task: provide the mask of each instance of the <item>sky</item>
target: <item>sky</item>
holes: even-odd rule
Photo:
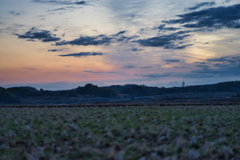
[[[4,87],[23,86],[30,86],[52,90],[72,89],[78,86],[83,86],[87,83],[92,83],[99,86],[133,84],[143,84],[149,86],[168,87],[181,86],[183,80],[188,85],[210,84],[219,82],[240,80],[240,0],[214,0],[210,1],[200,0],[105,0],[88,0],[84,1],[72,0],[0,0],[0,86]]]

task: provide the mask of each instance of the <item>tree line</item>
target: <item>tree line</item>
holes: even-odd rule
[[[199,85],[183,87],[173,87],[169,88],[161,87],[151,87],[143,85],[130,84],[124,85],[115,85],[103,87],[99,87],[96,85],[91,84],[87,84],[82,87],[80,86],[74,89],[69,90],[55,91],[46,90],[42,89],[38,90],[32,87],[18,87],[6,88],[0,87],[0,103],[17,103],[21,102],[21,98],[28,97],[42,97],[46,96],[55,97],[59,96],[60,97],[68,97],[87,96],[85,95],[98,97],[115,98],[119,98],[123,95],[127,95],[129,97],[141,96],[160,95],[164,94],[183,93],[187,93],[210,92],[240,92],[240,81],[233,81],[231,82],[224,82],[215,84],[205,85]],[[237,97],[240,95],[238,94],[235,96]]]

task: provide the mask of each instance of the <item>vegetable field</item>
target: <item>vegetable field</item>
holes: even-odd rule
[[[198,106],[159,106],[154,106],[91,107],[89,107],[29,108],[25,107],[21,108],[12,108],[4,107],[0,108],[0,159],[5,160],[15,160],[19,159],[36,160],[85,159],[132,160],[156,160],[160,159],[169,160],[197,160],[212,159],[235,160],[240,159],[240,105],[206,106],[202,105]]]

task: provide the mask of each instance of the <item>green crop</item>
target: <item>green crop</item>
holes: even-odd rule
[[[145,106],[133,107],[73,107],[51,108],[0,108],[0,159],[5,160],[11,159],[15,160],[20,159],[34,160],[63,159],[67,159],[71,160],[78,159],[103,159],[130,160],[134,159],[145,160],[149,159],[153,160],[162,159],[170,160],[185,159],[197,160],[204,159],[240,159],[240,105],[224,106],[157,106],[149,107]]]

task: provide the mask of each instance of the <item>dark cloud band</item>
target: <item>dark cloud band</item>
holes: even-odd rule
[[[135,42],[137,42],[142,46],[159,47],[161,47],[165,49],[183,49],[189,46],[193,44],[189,44],[180,46],[175,44],[175,41],[180,40],[182,40],[186,38],[187,37],[192,36],[189,34],[184,34],[190,31],[178,31],[180,32],[169,34],[170,35],[165,35],[157,37],[154,37],[146,39],[140,39]],[[183,34],[185,35],[182,35]]]
[[[15,34],[19,37],[17,38],[23,39],[27,39],[29,41],[33,41],[35,39],[42,40],[42,42],[44,42],[59,41],[60,39],[60,38],[55,36],[55,35],[50,33],[50,31],[46,30],[39,30],[34,27],[31,30],[22,35],[18,34]]]
[[[81,52],[79,53],[74,53],[70,54],[60,55],[58,56],[65,57],[79,57],[94,56],[100,56],[104,54],[102,53],[98,53],[94,52],[90,53],[92,52]]]
[[[86,37],[81,36],[80,38],[75,39],[71,41],[66,41],[56,42],[56,46],[63,45],[81,45],[85,46],[90,45],[102,45],[106,44],[107,45],[111,43],[112,38],[108,37],[105,35],[100,35],[95,37],[93,36],[84,36]]]
[[[183,24],[184,27],[189,28],[201,28],[216,29],[220,29],[224,27],[229,28],[239,29],[240,27],[240,4],[236,4],[236,5],[224,7],[211,8],[199,11],[196,11],[185,14],[179,15],[180,19],[175,19],[167,21],[162,21],[168,24]]]
[[[167,59],[165,60],[164,61],[164,62],[171,63],[177,63],[182,61],[178,59]]]
[[[72,1],[58,0],[33,0],[33,2],[46,3],[53,3],[61,5],[83,5],[87,4],[86,1],[72,2]]]

